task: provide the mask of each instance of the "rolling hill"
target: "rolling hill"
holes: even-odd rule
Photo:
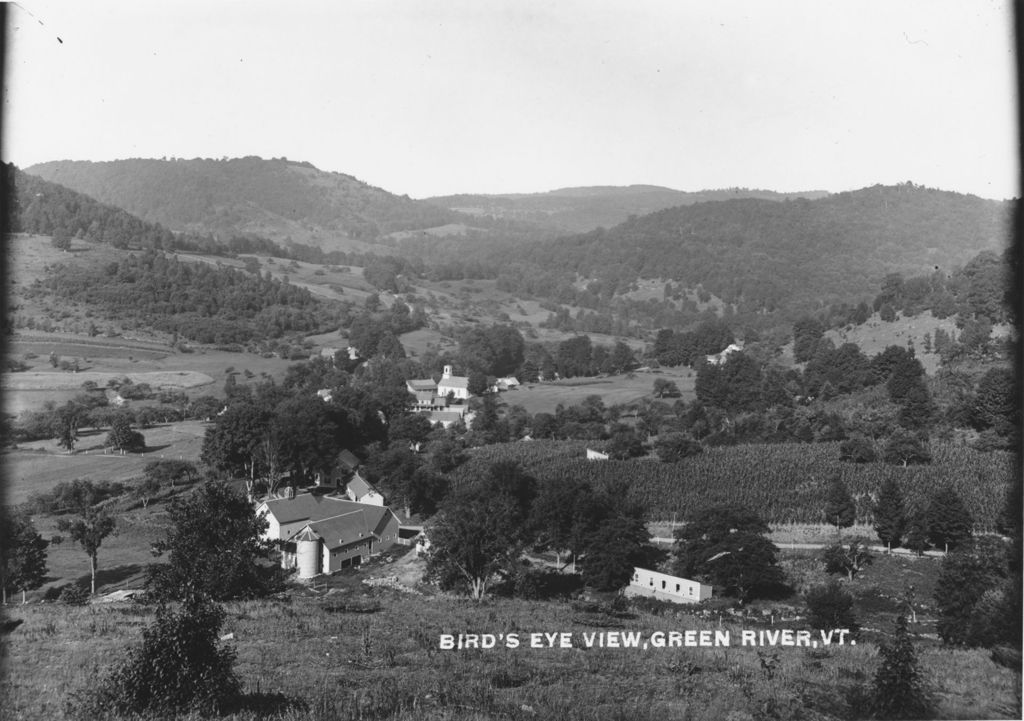
[[[593,281],[591,295],[619,295],[639,279],[666,279],[693,288],[699,284],[743,313],[762,314],[776,311],[807,312],[832,301],[855,302],[873,298],[886,274],[924,275],[939,270],[947,274],[983,250],[1001,252],[1009,245],[1015,204],[906,184],[898,186],[879,186],[817,198],[777,201],[745,198],[675,207],[631,219],[614,227],[491,253],[487,261],[504,267],[506,289],[528,281],[532,287],[543,287],[545,275],[560,274],[547,285],[554,288],[568,274]]]
[[[491,195],[478,195],[468,194],[432,197],[428,201],[471,216],[499,218],[548,226],[563,233],[583,233],[602,227],[610,227],[625,221],[632,215],[643,215],[667,208],[704,202],[737,198],[757,198],[767,200],[781,200],[800,197],[812,199],[829,195],[824,191],[812,191],[788,194],[739,188],[686,192],[653,185],[632,185],[628,186],[600,186],[565,188],[542,193]]]
[[[367,245],[392,232],[433,228],[459,222],[467,218],[439,206],[392,194],[348,175],[322,171],[307,163],[278,159],[265,160],[254,156],[235,159],[173,159],[169,160],[133,159],[103,162],[57,161],[30,166],[26,172],[72,189],[178,232],[212,233],[223,237],[239,234],[253,234],[279,242],[295,241],[329,250],[367,250]]]

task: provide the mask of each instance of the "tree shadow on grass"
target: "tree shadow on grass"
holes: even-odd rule
[[[147,455],[170,448],[171,444],[163,444],[165,445],[153,446],[146,446],[140,453]]]
[[[123,584],[128,581],[138,576],[138,582],[131,585],[140,586],[144,583],[147,565],[142,564],[126,564],[111,568],[97,569],[96,582],[97,592],[109,592],[116,589],[109,587]],[[88,573],[76,579],[77,583],[89,586],[91,577]]]

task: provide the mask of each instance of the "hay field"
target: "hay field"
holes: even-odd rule
[[[516,389],[501,394],[501,400],[510,406],[521,405],[532,414],[540,412],[553,413],[558,403],[567,406],[577,404],[590,395],[599,395],[606,406],[630,403],[646,397],[653,398],[652,390],[654,381],[659,378],[675,382],[681,393],[680,400],[688,402],[695,398],[694,385],[697,374],[688,368],[663,369],[657,372],[638,372],[631,374],[602,377],[570,379],[551,382],[525,384]],[[665,398],[660,400],[671,404],[677,399]]]

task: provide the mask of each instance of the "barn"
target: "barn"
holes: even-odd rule
[[[256,513],[266,518],[268,526],[264,533],[264,540],[278,540],[282,542],[281,566],[285,568],[298,568],[300,578],[308,578],[321,574],[333,573],[344,568],[359,566],[371,557],[388,549],[398,541],[399,521],[388,507],[355,502],[335,497],[303,493],[292,498],[266,500],[257,507]]]

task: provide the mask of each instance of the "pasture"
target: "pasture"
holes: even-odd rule
[[[198,347],[191,353],[184,353],[156,343],[119,337],[111,338],[81,336],[61,333],[15,334],[8,347],[9,357],[30,366],[28,371],[4,374],[4,412],[15,415],[23,411],[40,409],[49,400],[59,404],[76,397],[85,382],[91,380],[103,388],[109,380],[128,378],[134,383],[147,383],[154,389],[184,390],[189,397],[204,395],[221,396],[226,371],[230,369],[243,374],[247,371],[253,376],[268,376],[280,381],[293,361],[270,357]],[[78,361],[79,373],[52,369],[49,360],[50,352],[55,352],[60,360]]]
[[[653,382],[659,378],[674,382],[681,392],[680,400],[689,401],[694,398],[695,371],[684,367],[679,367],[602,377],[575,378],[555,381],[524,384],[515,389],[501,394],[499,399],[508,405],[522,405],[531,415],[540,412],[554,413],[556,406],[560,404],[566,406],[578,404],[590,395],[599,395],[606,406],[636,402],[646,397],[653,398]],[[671,405],[676,398],[658,399]]]
[[[17,449],[8,451],[0,457],[4,470],[7,504],[23,503],[31,493],[48,491],[59,482],[77,478],[98,481],[128,481],[141,477],[145,466],[148,462],[162,458],[198,461],[207,424],[197,421],[185,421],[178,423],[159,425],[142,430],[147,446],[147,452],[127,454],[104,453],[105,431],[88,431],[81,433],[75,454],[67,454],[53,439],[21,444]]]

